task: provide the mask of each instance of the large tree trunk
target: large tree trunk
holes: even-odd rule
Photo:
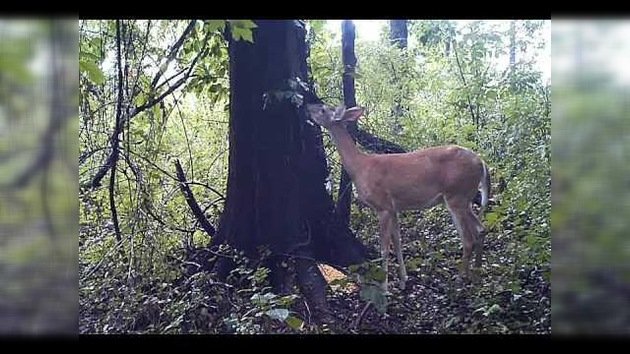
[[[257,21],[258,27],[254,32],[254,42],[234,41],[229,42],[231,111],[230,130],[229,170],[226,206],[213,245],[226,243],[244,252],[249,258],[259,259],[258,247],[268,247],[272,254],[266,264],[270,268],[272,285],[277,293],[289,291],[291,274],[279,264],[289,259],[295,259],[295,271],[300,289],[313,309],[325,310],[325,283],[315,261],[342,267],[361,262],[366,259],[366,249],[347,228],[335,223],[332,197],[326,192],[325,183],[328,172],[322,141],[321,130],[306,123],[305,110],[280,93],[296,93],[287,80],[298,78],[306,83],[307,74],[305,32],[303,23],[299,21],[266,21]],[[220,258],[216,265],[219,276],[225,277],[234,265],[228,258]]]
[[[355,26],[351,20],[346,20],[342,22],[342,60],[344,67],[343,82],[342,80],[343,87],[344,103],[346,107],[352,107],[356,106],[356,99],[354,83],[355,69],[357,60],[354,51],[355,33]],[[346,170],[342,169],[338,193],[338,199],[336,208],[336,212],[342,225],[348,227],[350,216],[353,184],[350,177]],[[357,130],[357,122],[350,122],[348,125],[348,130],[353,139],[356,140]]]

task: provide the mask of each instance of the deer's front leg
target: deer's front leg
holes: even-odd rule
[[[404,262],[400,232],[397,215],[398,214],[394,213],[392,219],[391,227],[392,229],[391,233],[393,240],[394,247],[396,254],[399,267],[400,283],[400,289],[404,290],[407,279],[407,274]]]
[[[382,285],[383,290],[387,292],[388,284],[388,264],[389,248],[391,241],[391,236],[392,222],[394,214],[388,211],[379,211],[378,214],[380,230],[380,241],[382,260],[382,268],[385,276],[384,281]]]

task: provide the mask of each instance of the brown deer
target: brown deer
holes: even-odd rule
[[[346,128],[347,122],[356,121],[363,115],[363,108],[355,107],[347,109],[343,106],[335,108],[324,104],[307,104],[307,110],[310,120],[327,129],[340,155],[342,163],[356,187],[359,200],[368,205],[375,211],[379,218],[381,252],[385,279],[382,286],[387,291],[387,271],[389,250],[392,239],[399,266],[400,288],[404,289],[407,276],[403,258],[397,213],[403,210],[420,210],[432,207],[444,202],[451,215],[463,242],[463,258],[462,271],[468,277],[473,248],[476,254],[474,267],[480,267],[484,237],[486,230],[472,210],[472,201],[481,186],[482,197],[480,217],[487,206],[490,190],[490,177],[488,167],[482,159],[469,149],[454,145],[427,148],[408,153],[388,154],[365,154],[358,149]]]

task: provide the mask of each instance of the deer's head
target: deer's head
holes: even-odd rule
[[[317,124],[327,129],[329,129],[335,125],[341,125],[345,126],[347,122],[356,121],[361,117],[364,111],[363,107],[354,107],[346,109],[345,106],[334,107],[323,104],[307,104],[307,111],[310,119]]]

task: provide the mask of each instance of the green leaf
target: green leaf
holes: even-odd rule
[[[321,32],[324,27],[324,20],[310,20],[309,23],[311,27],[312,30],[317,33]]]
[[[282,321],[284,321],[288,318],[289,314],[289,310],[285,309],[273,309],[265,312],[270,318],[275,319]]]
[[[232,28],[232,35],[235,40],[240,40],[242,39],[247,41],[251,43],[253,43],[253,37],[252,32],[250,29],[238,28]]]
[[[206,23],[208,32],[213,32],[217,30],[222,31],[224,30],[226,22],[225,20],[208,20]]]
[[[158,121],[161,120],[161,112],[160,105],[157,104],[152,107],[152,111],[154,119]]]
[[[385,279],[386,274],[385,274],[384,270],[380,267],[375,267],[371,269],[370,270],[368,274],[368,278],[378,282],[383,282]]]
[[[96,62],[100,61],[100,57],[95,54],[91,52],[84,51],[80,51],[79,56],[79,57],[81,61],[85,61],[90,60],[88,61]]]
[[[101,50],[102,42],[102,38],[98,37],[93,37],[89,42],[90,47],[96,52],[100,52]]]
[[[256,294],[252,295],[251,300],[254,304],[263,305],[269,303],[271,299],[275,298],[276,296],[275,294],[271,293],[267,293],[263,294]]]
[[[214,93],[221,91],[223,88],[221,84],[213,84],[208,88],[209,92]]]
[[[493,226],[496,224],[498,217],[498,215],[497,214],[493,212],[488,212],[490,213],[485,214],[485,219],[487,223],[491,226]]]
[[[297,330],[301,329],[303,325],[303,321],[302,320],[298,318],[293,316],[289,316],[285,321],[289,327],[290,327]]]
[[[336,285],[344,286],[351,282],[349,278],[338,278],[340,279],[335,279],[330,282],[329,285],[333,286]]]
[[[249,20],[229,20],[230,25],[232,28],[249,29],[256,28],[258,27],[253,21]]]
[[[136,106],[141,106],[146,103],[147,99],[147,96],[143,93],[141,92],[135,97],[134,102]]]
[[[484,316],[488,316],[495,313],[503,311],[499,304],[493,304],[488,310],[484,312]]]
[[[405,262],[407,267],[409,271],[416,271],[420,266],[423,262],[423,261],[422,257],[417,257],[412,259],[407,262]]]
[[[88,61],[80,61],[79,66],[80,71],[86,73],[91,81],[98,85],[103,84],[105,80],[105,77],[101,69],[94,62]]]

